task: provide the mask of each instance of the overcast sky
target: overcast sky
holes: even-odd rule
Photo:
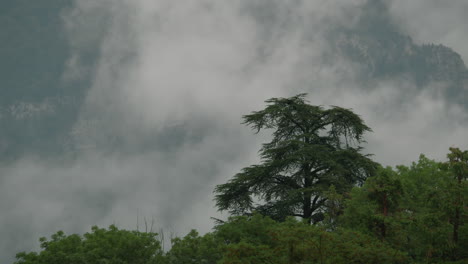
[[[0,188],[0,205],[3,215],[0,219],[0,259],[9,261],[17,251],[37,248],[37,239],[61,229],[68,233],[89,231],[92,225],[106,226],[114,223],[123,228],[136,228],[138,214],[140,231],[144,225],[142,219],[155,219],[155,227],[184,236],[192,227],[206,233],[213,225],[210,216],[227,217],[217,213],[212,200],[214,186],[226,181],[242,168],[258,161],[257,152],[261,143],[268,139],[268,134],[254,135],[250,129],[240,124],[242,115],[263,108],[265,99],[307,92],[311,104],[336,105],[350,108],[361,115],[374,132],[367,135],[366,151],[375,154],[375,159],[385,165],[410,164],[423,152],[431,158],[444,159],[450,145],[466,148],[467,114],[462,108],[433,95],[441,84],[430,84],[422,93],[407,81],[397,79],[377,82],[371,91],[361,89],[357,83],[354,64],[338,56],[325,64],[322,55],[331,51],[324,34],[332,27],[352,27],[361,13],[362,0],[259,1],[173,0],[75,0],[73,7],[62,11],[63,23],[71,48],[63,76],[65,82],[89,77],[91,86],[72,133],[73,140],[82,149],[76,161],[65,163],[26,155],[1,171],[4,176]],[[468,60],[466,1],[412,1],[390,0],[390,14],[404,34],[408,34],[418,43],[439,43],[449,46]],[[111,138],[118,138],[122,151],[109,151],[107,144]],[[98,51],[95,65],[91,68],[85,59],[90,50]]]

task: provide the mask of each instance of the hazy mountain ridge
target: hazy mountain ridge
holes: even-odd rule
[[[17,25],[21,34],[13,37],[17,40],[0,44],[0,49],[9,52],[2,55],[4,59],[1,68],[6,68],[2,96],[0,103],[0,118],[3,128],[0,132],[0,157],[11,159],[27,152],[39,153],[45,155],[80,149],[84,146],[93,146],[93,136],[106,147],[116,148],[133,143],[123,142],[117,130],[110,130],[116,135],[99,134],[99,120],[81,120],[77,123],[79,113],[89,87],[89,80],[67,83],[63,81],[70,46],[63,42],[63,26],[57,25],[60,12],[53,16],[27,20],[24,25]],[[422,91],[431,83],[441,83],[436,94],[441,94],[448,101],[463,105],[467,110],[468,71],[460,55],[447,46],[430,44],[418,45],[408,36],[404,35],[394,24],[388,14],[387,8],[382,1],[370,1],[362,7],[361,16],[354,25],[332,29],[329,33],[328,40],[337,55],[359,66],[358,79],[365,89],[372,89],[379,80],[403,79],[412,82]],[[190,128],[186,125],[159,129],[158,136],[146,135],[147,139],[137,140],[132,149],[138,148],[138,145],[169,148],[165,142],[182,142]],[[33,31],[32,38],[39,38],[38,34],[49,33],[41,36],[41,43],[28,42],[13,49],[15,42],[28,41],[25,37],[29,31]],[[5,21],[14,21],[6,12],[0,18]],[[83,144],[80,140],[86,137],[89,132],[89,143]],[[28,15],[35,7],[30,5],[23,15]],[[22,11],[15,7],[13,14],[17,16]],[[28,68],[17,71],[25,63],[29,63]],[[17,64],[7,65],[17,60]],[[29,75],[24,70],[34,73]],[[197,135],[204,132],[198,130]],[[76,140],[77,134],[81,139]],[[9,24],[2,26],[9,28]]]
[[[464,105],[468,110],[468,104],[466,100],[468,93],[468,70],[460,55],[450,48],[440,44],[425,44],[419,45],[415,44],[410,36],[404,35],[389,16],[387,7],[383,1],[369,1],[363,8],[363,13],[354,27],[350,28],[339,28],[330,35],[330,40],[334,45],[334,51],[360,66],[359,75],[362,83],[373,85],[374,80],[403,79],[412,82],[421,90],[431,83],[441,83],[439,93],[449,101]]]
[[[468,80],[468,71],[460,55],[448,47],[441,45],[428,44],[420,45],[414,44],[409,37],[401,35],[396,35],[396,38],[390,42],[384,42],[378,39],[367,36],[361,36],[357,33],[349,32],[340,35],[337,40],[336,45],[342,55],[361,65],[361,79],[388,79],[402,77],[408,78],[413,81],[422,88],[432,82],[444,82],[448,83],[448,87],[446,95],[451,99],[455,98],[462,93],[466,93],[466,83]]]

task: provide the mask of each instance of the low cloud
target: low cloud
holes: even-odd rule
[[[352,26],[360,12],[359,6],[365,1],[258,1],[254,4],[249,1],[155,1],[151,0],[119,1],[76,0],[73,8],[64,15],[73,50],[66,75],[70,78],[90,78],[91,87],[71,135],[79,152],[73,160],[62,161],[28,157],[2,169],[4,176],[0,189],[2,210],[10,213],[0,219],[0,233],[4,239],[2,259],[20,250],[30,250],[38,237],[48,235],[60,229],[70,232],[86,232],[92,224],[104,226],[114,223],[125,228],[136,228],[138,215],[141,230],[143,217],[155,220],[155,226],[183,235],[192,227],[206,233],[212,226],[209,216],[222,217],[214,207],[212,190],[216,184],[223,183],[242,168],[258,161],[257,150],[268,137],[266,133],[255,135],[241,124],[241,115],[263,108],[265,99],[308,92],[311,104],[336,105],[355,109],[374,130],[367,138],[366,152],[374,153],[377,161],[390,165],[412,162],[421,152],[442,160],[449,146],[462,144],[466,128],[466,113],[430,92],[420,92],[402,79],[377,83],[372,91],[361,89],[356,80],[355,65],[337,55],[325,60],[323,54],[329,54],[331,50],[325,34],[331,27]],[[92,64],[87,61],[90,53],[98,57]]]

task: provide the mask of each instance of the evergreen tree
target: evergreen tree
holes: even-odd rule
[[[361,118],[350,110],[334,106],[329,109],[308,104],[305,99],[305,93],[289,98],[273,98],[266,101],[268,105],[265,109],[244,116],[244,124],[249,125],[258,133],[262,129],[273,130],[271,141],[263,145],[260,150],[261,164],[246,167],[232,179],[228,182],[217,186],[215,190],[217,207],[221,210],[228,210],[233,214],[249,214],[255,211],[278,220],[284,220],[286,216],[297,216],[314,223],[322,220],[324,205],[327,199],[324,194],[333,185],[340,194],[347,191],[355,185],[360,184],[375,170],[376,164],[366,155],[362,154],[360,145],[363,141],[363,134],[371,129],[365,124]],[[258,200],[261,204],[253,204]]]

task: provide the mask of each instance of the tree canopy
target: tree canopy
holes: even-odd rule
[[[87,233],[82,236],[76,234],[68,235],[61,231],[52,235],[50,239],[44,238],[40,238],[41,246],[42,250],[39,254],[35,252],[26,253],[22,251],[16,255],[17,261],[15,264],[102,264],[152,264],[161,263],[163,252],[156,233],[120,230],[116,226],[112,225],[107,229],[93,227],[91,232]]]
[[[424,260],[424,263],[437,263],[442,260],[459,260],[468,258],[468,228],[466,224],[468,220],[468,208],[465,203],[468,199],[468,189],[466,183],[466,178],[458,182],[457,174],[453,171],[454,167],[462,168],[463,164],[452,164],[459,161],[451,154],[463,152],[451,149],[448,162],[437,162],[421,155],[418,161],[409,166],[397,166],[396,170],[389,167],[379,170],[376,176],[368,178],[363,187],[354,187],[345,203],[344,213],[338,219],[338,226],[371,235],[390,244],[395,248],[404,251],[414,259]],[[458,172],[464,171],[455,169]]]
[[[447,157],[448,161],[438,163],[423,156],[409,166],[382,167],[360,152],[364,133],[370,131],[361,118],[350,110],[338,107],[325,108],[308,104],[303,93],[290,98],[272,98],[265,109],[244,116],[244,123],[251,126],[257,133],[263,130],[273,131],[271,141],[264,144],[260,150],[261,163],[245,168],[226,183],[217,186],[215,200],[218,208],[236,214],[225,221],[219,220],[211,232],[201,235],[195,229],[182,238],[176,237],[171,240],[172,247],[166,253],[162,249],[163,236],[150,232],[120,230],[113,225],[106,229],[93,227],[90,233],[66,235],[60,230],[48,239],[40,238],[40,252],[19,252],[15,264],[153,264],[170,264],[199,263],[218,264],[309,263],[313,264],[386,263],[390,264],[409,263],[432,263],[457,264],[468,263],[468,152],[452,147]],[[298,221],[300,216],[307,221]]]
[[[272,130],[272,140],[261,147],[260,151],[261,163],[244,168],[230,180],[226,183],[215,187],[215,199],[217,207],[221,210],[227,210],[234,215],[249,214],[255,211],[278,220],[284,220],[286,216],[298,216],[310,222],[317,222],[323,219],[323,208],[327,199],[324,193],[333,185],[338,192],[345,192],[355,185],[360,184],[375,171],[377,164],[371,160],[368,155],[361,154],[364,132],[372,131],[358,115],[348,109],[335,106],[328,109],[318,106],[311,105],[305,100],[306,94],[301,94],[288,98],[272,98],[266,101],[267,105],[265,109],[243,116],[244,124],[251,126],[257,133],[263,130]]]

